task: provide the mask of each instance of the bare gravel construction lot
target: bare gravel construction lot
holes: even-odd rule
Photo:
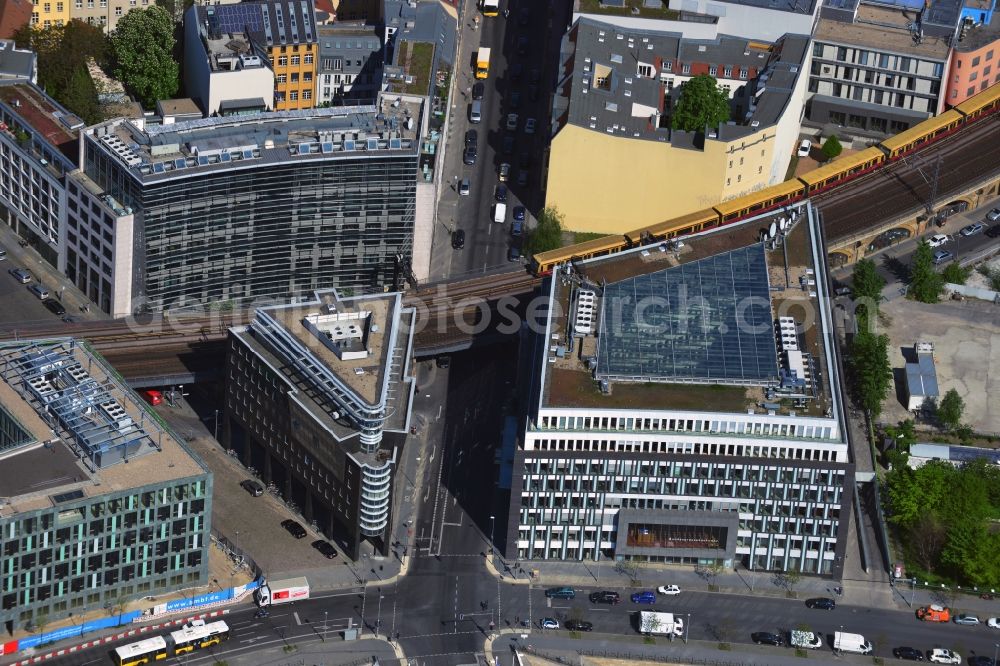
[[[926,304],[897,298],[883,304],[882,310],[889,320],[887,332],[890,339],[889,359],[894,369],[902,368],[905,362],[903,350],[909,351],[917,341],[933,343],[937,377],[941,395],[951,388],[956,389],[966,403],[964,421],[977,431],[987,433],[1000,433],[1000,409],[996,400],[1000,393],[1000,307],[983,301],[945,301],[935,304]],[[894,423],[909,416],[894,394],[887,401],[882,418],[885,422]]]

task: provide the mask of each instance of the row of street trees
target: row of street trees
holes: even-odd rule
[[[158,100],[172,98],[179,90],[179,66],[173,56],[176,41],[174,35],[175,26],[171,15],[156,5],[142,9],[134,8],[119,20],[116,29],[106,37],[101,28],[75,19],[66,24],[39,28],[26,24],[15,32],[14,39],[19,47],[37,52],[39,83],[53,98],[91,124],[103,120],[98,98],[98,91],[86,67],[91,58],[101,68],[112,73],[145,108],[152,108]]]
[[[882,404],[892,387],[892,370],[888,355],[888,336],[876,334],[875,330],[879,314],[879,307],[885,282],[870,259],[862,259],[855,265],[852,283],[856,304],[857,329],[848,346],[847,369],[854,401],[874,418],[881,414]]]

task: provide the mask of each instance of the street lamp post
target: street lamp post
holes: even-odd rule
[[[380,630],[380,620],[381,604],[383,597],[381,591],[381,587],[377,588],[378,592],[378,606],[375,633],[376,638],[378,637]]]
[[[327,639],[328,621],[328,611],[324,609],[324,625],[323,642],[325,643]]]
[[[684,641],[686,645],[688,642],[688,637],[689,633],[690,623],[691,614],[689,612],[687,615],[687,622],[685,626],[685,630]]]
[[[494,534],[495,516],[491,514],[490,519],[491,523],[490,536],[490,553],[491,563],[495,566],[495,557],[494,538]]]

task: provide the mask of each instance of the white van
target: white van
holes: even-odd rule
[[[495,205],[493,222],[498,223],[504,223],[506,219],[506,204],[502,203],[496,203]]]
[[[474,100],[470,106],[470,111],[469,118],[471,123],[476,124],[480,123],[482,118],[482,102],[479,100]]]
[[[863,635],[843,632],[835,632],[833,648],[838,651],[866,655],[871,653],[873,649],[871,643],[867,641]]]
[[[49,299],[50,293],[42,285],[38,284],[33,284],[28,287],[28,290],[41,300]]]

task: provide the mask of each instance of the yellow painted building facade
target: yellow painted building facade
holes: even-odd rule
[[[274,45],[269,48],[269,57],[275,74],[275,96],[274,107],[276,111],[309,109],[315,107],[315,83],[317,70],[318,50],[318,43],[314,41],[310,43],[281,45]]]
[[[74,0],[33,0],[33,4],[31,22],[34,27],[41,28],[67,24],[70,19],[70,4]]]
[[[568,124],[561,128],[551,142],[545,206],[554,206],[563,214],[566,228],[573,231],[618,234],[712,206],[721,201],[744,195],[768,186],[775,145],[775,128],[771,127],[731,142],[707,139],[703,150],[673,147],[669,142],[626,138]]]

